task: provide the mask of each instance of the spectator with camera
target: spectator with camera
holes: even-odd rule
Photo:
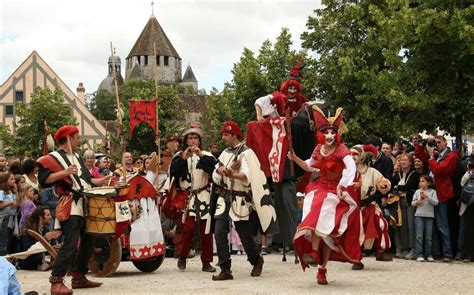
[[[453,183],[451,179],[455,172],[458,160],[457,152],[452,151],[448,148],[446,137],[437,135],[421,141],[421,145],[418,145],[415,149],[415,156],[423,160],[429,167],[435,182],[435,187],[439,201],[439,205],[435,207],[435,221],[436,227],[433,232],[433,254],[437,256],[438,247],[441,241],[443,261],[450,262],[452,258],[452,253],[448,220],[448,201],[454,197]]]

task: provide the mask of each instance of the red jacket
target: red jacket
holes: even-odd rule
[[[451,179],[455,172],[458,160],[458,156],[456,152],[450,151],[443,159],[438,162],[434,159],[429,159],[429,167],[434,176],[435,186],[439,202],[442,203],[446,202],[454,196],[453,185]]]

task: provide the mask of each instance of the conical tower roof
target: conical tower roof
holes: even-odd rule
[[[187,66],[182,82],[197,82],[197,80],[190,65]]]
[[[156,54],[162,56],[171,56],[176,58],[181,59],[178,53],[171,43],[161,26],[155,17],[152,15],[141,33],[129,54],[127,58],[134,56],[153,56],[154,51],[153,44],[156,43]]]

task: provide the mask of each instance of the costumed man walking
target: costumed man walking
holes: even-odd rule
[[[92,248],[92,238],[84,232],[85,221],[84,216],[84,201],[83,190],[91,188],[92,184],[99,186],[103,185],[111,176],[93,179],[81,157],[73,151],[82,145],[78,127],[66,125],[58,129],[53,137],[59,146],[58,150],[38,159],[40,167],[38,178],[42,188],[53,187],[59,199],[56,209],[56,218],[62,232],[64,242],[57,255],[50,278],[51,286],[51,294],[70,294],[74,292],[64,284],[64,277],[69,268],[72,267],[72,289],[99,287],[102,283],[90,281],[84,276],[88,271],[88,263]]]
[[[214,216],[215,220],[215,235],[218,258],[218,264],[221,270],[219,274],[212,277],[214,281],[227,280],[232,280],[231,263],[228,238],[230,227],[230,221],[234,222],[236,230],[241,241],[250,263],[253,267],[250,275],[254,277],[260,276],[263,268],[264,261],[259,252],[258,245],[253,237],[249,217],[252,210],[256,210],[263,230],[266,231],[277,219],[264,173],[260,169],[260,164],[254,152],[241,142],[243,138],[242,132],[235,122],[229,121],[223,125],[221,131],[222,139],[228,148],[223,151],[219,157],[219,161],[212,175],[214,182],[221,187],[218,197]]]
[[[200,230],[200,241],[201,251],[202,271],[209,272],[215,272],[216,268],[212,267],[211,263],[213,260],[213,244],[211,231],[210,196],[210,176],[214,169],[217,160],[208,152],[202,150],[202,141],[203,133],[201,128],[197,125],[193,125],[183,133],[183,140],[186,146],[185,150],[180,152],[175,155],[171,162],[170,169],[170,177],[175,179],[176,194],[174,198],[183,200],[181,213],[177,215],[178,223],[182,222],[182,231],[181,248],[177,265],[180,270],[185,270],[186,266],[186,262],[196,226],[199,222]]]
[[[284,248],[292,245],[292,240],[295,233],[297,224],[295,219],[297,212],[295,179],[305,173],[299,168],[299,175],[291,174],[291,165],[286,156],[288,151],[295,141],[293,137],[298,135],[292,133],[291,120],[309,100],[301,94],[302,85],[300,80],[303,76],[301,63],[297,59],[290,73],[290,77],[281,84],[280,91],[258,98],[255,102],[255,106],[257,121],[249,122],[247,126],[247,144],[256,154],[262,166],[262,169],[267,177],[271,177],[275,194],[275,204],[280,230],[280,235]],[[297,146],[296,154],[302,157],[310,156],[312,150],[312,146],[305,152],[303,151],[308,144]]]

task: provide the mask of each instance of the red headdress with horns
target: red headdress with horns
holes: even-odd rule
[[[337,133],[337,138],[336,138],[338,145],[341,141],[341,135],[347,131],[344,122],[344,118],[342,113],[343,109],[338,107],[334,116],[328,118],[324,113],[317,105],[313,105],[313,114],[318,130],[317,135],[317,139],[320,144],[325,143],[324,137],[322,131],[329,129],[334,129]]]

